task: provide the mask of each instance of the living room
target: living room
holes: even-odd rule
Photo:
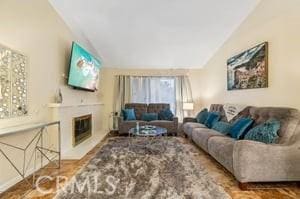
[[[77,0],[1,0],[0,5],[1,24],[0,36],[0,198],[300,198],[300,117],[299,88],[300,71],[298,66],[300,47],[300,0],[263,0],[195,1],[92,1],[84,2]]]

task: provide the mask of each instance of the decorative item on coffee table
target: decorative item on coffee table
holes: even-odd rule
[[[134,136],[142,136],[146,137],[161,136],[167,135],[167,129],[165,128],[155,126],[151,125],[139,126],[139,124],[137,121],[137,126],[129,130],[129,137]]]

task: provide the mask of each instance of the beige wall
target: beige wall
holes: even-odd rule
[[[72,103],[80,102],[82,98],[86,102],[94,102],[99,101],[100,92],[92,93],[80,91],[76,91],[65,86],[65,79],[61,76],[68,70],[70,47],[71,49],[71,42],[75,39],[65,24],[50,5],[47,0],[0,0],[0,17],[1,21],[0,30],[0,43],[8,47],[23,53],[29,57],[29,63],[28,88],[29,94],[28,98],[29,112],[28,116],[19,118],[4,120],[0,120],[0,128],[8,126],[37,121],[44,121],[48,119],[50,110],[47,106],[48,102],[53,102],[55,94],[58,88],[62,87],[65,103]],[[7,161],[0,154],[0,188],[11,180],[17,176],[15,171],[9,166]],[[23,146],[34,135],[31,133],[25,133],[0,139],[6,141]],[[21,157],[22,154],[10,149],[10,157]],[[21,168],[21,158],[18,158],[17,165]]]
[[[67,71],[71,43],[74,37],[46,0],[0,0],[0,16],[1,20],[0,31],[0,43],[23,53],[28,56],[30,61],[29,66],[30,73],[29,78],[29,116],[20,118],[0,121],[0,127],[35,121],[46,120],[50,114],[47,104],[53,100],[55,92],[60,86],[63,90],[65,102],[74,103],[84,100],[86,102],[95,102],[100,100],[105,104],[104,111],[104,124],[108,125],[109,114],[112,110],[114,79],[114,75],[189,75],[192,87],[194,100],[196,103],[195,110],[199,110],[203,106],[207,106],[212,103],[241,103],[255,105],[290,106],[300,109],[300,81],[300,11],[300,0],[263,0],[254,11],[202,69],[196,70],[165,70],[103,69],[101,75],[101,82],[100,92],[92,93],[72,90],[65,86],[65,81],[61,75]],[[238,91],[226,91],[226,59],[263,41],[269,41],[269,88]],[[7,162],[0,155],[0,187],[16,176],[16,172],[8,166]],[[32,136],[28,133],[16,136],[5,138],[10,141],[18,140],[20,145]],[[12,156],[17,154],[11,153]]]
[[[212,103],[238,103],[262,106],[286,106],[300,109],[300,40],[300,0],[263,0],[248,18],[242,24],[229,39],[210,60],[204,67],[198,79],[198,84],[201,91],[198,99],[203,105],[208,106]],[[232,91],[227,91],[226,59],[264,41],[269,41],[269,88],[248,90]]]

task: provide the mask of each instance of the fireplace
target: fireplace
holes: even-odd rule
[[[73,118],[73,146],[75,146],[79,144],[85,140],[92,136],[92,115],[90,114],[91,115],[86,115],[78,117]]]

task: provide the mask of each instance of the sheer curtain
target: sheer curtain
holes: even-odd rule
[[[135,76],[131,77],[131,102],[140,103],[166,103],[170,104],[170,107],[173,113],[175,113],[176,107],[176,101],[175,82],[175,78],[173,77],[160,77],[138,76]]]
[[[175,89],[176,87],[176,115],[179,119],[179,121],[182,121],[184,116],[183,103],[188,102],[193,102],[193,100],[191,88],[189,78],[186,76],[177,76],[175,79],[176,84]]]
[[[123,108],[124,108],[125,104],[131,102],[131,87],[130,76],[125,76],[121,75],[119,76],[115,76],[115,80],[114,95],[113,110],[114,114],[116,112],[120,113]]]
[[[181,121],[183,118],[183,102],[192,102],[192,94],[189,80],[187,76],[121,76],[115,76],[115,87],[114,108],[114,112],[120,112],[126,103],[165,103],[169,103],[172,111]]]

